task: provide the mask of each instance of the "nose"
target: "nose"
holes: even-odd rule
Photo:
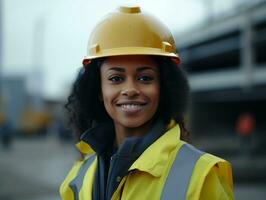
[[[125,96],[132,97],[139,95],[140,93],[137,89],[133,88],[129,89],[125,89],[121,91],[121,94]]]
[[[137,96],[141,93],[140,92],[135,86],[134,83],[128,83],[125,88],[122,89],[121,94],[124,96],[132,97]]]

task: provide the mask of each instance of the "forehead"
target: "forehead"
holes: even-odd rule
[[[115,67],[123,68],[128,69],[135,69],[139,67],[148,67],[153,69],[157,69],[157,64],[153,57],[149,56],[141,55],[127,55],[125,56],[117,56],[107,57],[104,61],[101,67],[101,70],[106,70]]]

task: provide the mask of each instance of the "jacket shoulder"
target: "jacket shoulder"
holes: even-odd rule
[[[224,186],[229,188],[233,189],[232,172],[231,166],[229,162],[221,158],[214,155],[208,153],[204,153],[199,159],[196,164],[193,172],[187,194],[188,199],[200,199],[201,194],[203,187],[203,186],[207,184],[204,182],[211,182],[210,184],[215,186],[215,185],[219,186],[221,181],[222,182]],[[223,188],[215,188],[219,193],[219,190],[223,190]],[[209,174],[214,174],[215,178],[211,179],[210,177],[214,177]],[[211,188],[208,189],[211,190]]]

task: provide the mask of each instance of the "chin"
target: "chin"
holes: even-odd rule
[[[137,128],[141,127],[146,124],[150,121],[150,119],[146,120],[142,119],[135,120],[129,119],[128,120],[124,120],[120,122],[121,125],[127,128]]]

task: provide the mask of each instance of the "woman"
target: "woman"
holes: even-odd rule
[[[83,63],[84,67],[80,72],[76,80],[67,105],[73,127],[79,139],[77,146],[84,158],[75,164],[60,187],[61,198],[65,200],[85,200],[152,199],[174,199],[178,200],[187,199],[191,200],[198,199],[202,200],[219,199],[233,199],[231,169],[229,163],[220,158],[200,151],[186,143],[188,136],[183,120],[188,98],[188,86],[187,79],[182,70],[178,67],[179,57],[175,52],[174,41],[172,36],[168,29],[156,19],[141,11],[139,7],[120,7],[117,12],[112,13],[99,23],[91,35],[88,46],[88,54]]]

